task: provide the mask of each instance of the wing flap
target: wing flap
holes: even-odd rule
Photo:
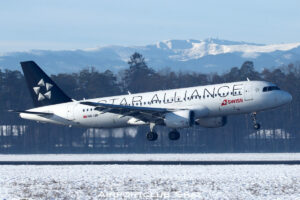
[[[91,106],[95,107],[95,110],[97,110],[101,112],[108,112],[118,114],[125,116],[131,116],[141,120],[145,122],[156,122],[159,120],[163,119],[164,115],[167,113],[173,111],[164,108],[160,108],[140,107],[134,106],[120,105],[110,104],[91,102],[80,102],[80,104],[85,105]]]

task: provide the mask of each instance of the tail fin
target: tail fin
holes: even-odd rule
[[[71,98],[66,95],[42,70],[34,61],[27,61],[25,62],[21,62],[22,69],[29,89],[30,93],[32,97],[33,101],[35,107],[39,107],[44,106],[56,104],[68,102],[72,101]]]

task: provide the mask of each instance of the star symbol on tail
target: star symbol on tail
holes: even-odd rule
[[[52,84],[48,83],[46,83],[42,78],[37,84],[37,86],[35,87],[33,87],[34,93],[37,95],[38,101],[41,101],[47,98],[47,99],[51,99],[51,91],[50,91],[53,86]],[[46,91],[45,93],[42,93],[42,91]],[[43,87],[43,90],[42,89]]]

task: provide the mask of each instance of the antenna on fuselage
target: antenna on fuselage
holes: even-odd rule
[[[131,95],[131,93],[132,92],[128,91],[128,94]]]
[[[251,82],[250,81],[250,80],[247,76],[247,81]]]

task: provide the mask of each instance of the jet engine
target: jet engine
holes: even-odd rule
[[[203,127],[208,128],[216,128],[221,127],[226,125],[227,121],[227,117],[225,116],[221,117],[216,117],[204,118],[200,118],[195,120],[197,124]]]
[[[193,125],[195,120],[194,119],[194,112],[190,110],[180,110],[182,111],[170,112],[172,113],[167,113],[165,117],[164,122],[167,127],[174,128],[185,128],[189,127]]]

